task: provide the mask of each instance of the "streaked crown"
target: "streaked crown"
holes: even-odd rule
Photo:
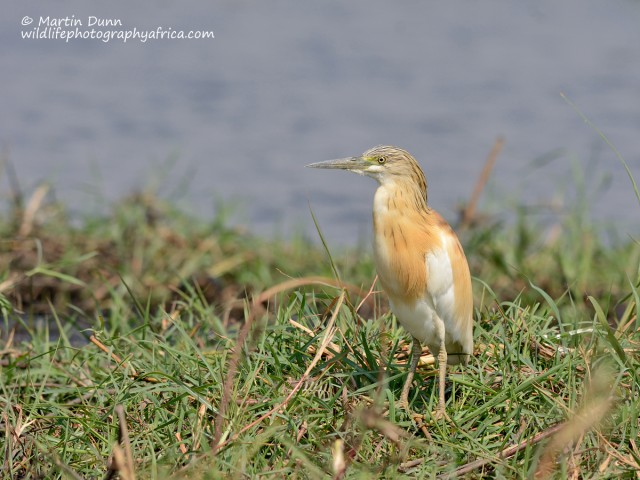
[[[421,185],[423,190],[426,190],[426,178],[420,166],[413,156],[405,150],[398,147],[392,146],[381,145],[372,148],[364,152],[362,156],[370,161],[383,167],[383,171],[390,175],[401,177],[412,180]]]

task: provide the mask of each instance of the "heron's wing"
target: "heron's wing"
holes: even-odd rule
[[[473,350],[472,315],[473,311],[473,301],[470,275],[466,258],[458,239],[450,228],[441,230],[442,248],[435,249],[427,253],[425,261],[428,275],[427,294],[433,303],[435,311],[444,324],[446,334],[447,352],[452,355],[458,354],[471,354]],[[457,363],[467,358],[451,358],[449,363]]]

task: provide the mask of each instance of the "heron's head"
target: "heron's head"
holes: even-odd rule
[[[362,155],[308,164],[307,167],[315,168],[336,169],[347,170],[376,179],[381,185],[389,183],[411,182],[416,187],[426,193],[426,182],[425,177],[417,161],[405,150],[392,146],[377,146],[365,151]]]

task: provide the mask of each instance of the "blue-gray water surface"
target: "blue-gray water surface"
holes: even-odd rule
[[[211,218],[218,200],[243,205],[235,220],[260,234],[287,236],[296,231],[315,237],[309,204],[331,243],[352,245],[368,237],[374,181],[343,172],[303,169],[306,163],[357,154],[378,143],[405,147],[421,161],[428,178],[430,203],[453,221],[457,204],[467,200],[496,136],[506,139],[482,205],[498,216],[508,216],[516,198],[531,205],[568,211],[582,187],[596,221],[614,222],[622,233],[638,234],[640,208],[624,168],[595,128],[584,122],[562,93],[607,136],[640,181],[640,2],[630,0],[502,1],[401,2],[369,1],[175,2],[150,0],[97,2],[40,0],[27,2],[5,2],[0,20],[2,79],[0,86],[0,141],[26,192],[45,179],[55,186],[56,196],[78,213],[98,209],[139,187],[154,187],[163,197],[179,199],[187,210]],[[134,32],[213,31],[214,39],[105,39],[106,32]],[[22,38],[32,32],[47,36],[76,30],[102,37],[82,39]],[[8,198],[6,177],[2,177],[3,198]]]

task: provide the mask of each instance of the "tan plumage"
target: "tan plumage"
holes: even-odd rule
[[[406,150],[389,146],[378,146],[367,151],[360,156],[311,164],[310,167],[344,169],[376,179],[379,185],[374,197],[373,213],[374,255],[380,283],[389,297],[391,308],[401,324],[414,338],[411,366],[399,400],[402,405],[408,406],[408,395],[421,351],[421,343],[427,344],[439,363],[439,401],[437,415],[444,414],[444,383],[447,364],[466,363],[473,351],[472,324],[473,303],[470,274],[465,255],[457,237],[447,222],[427,204],[427,181],[417,161]]]

